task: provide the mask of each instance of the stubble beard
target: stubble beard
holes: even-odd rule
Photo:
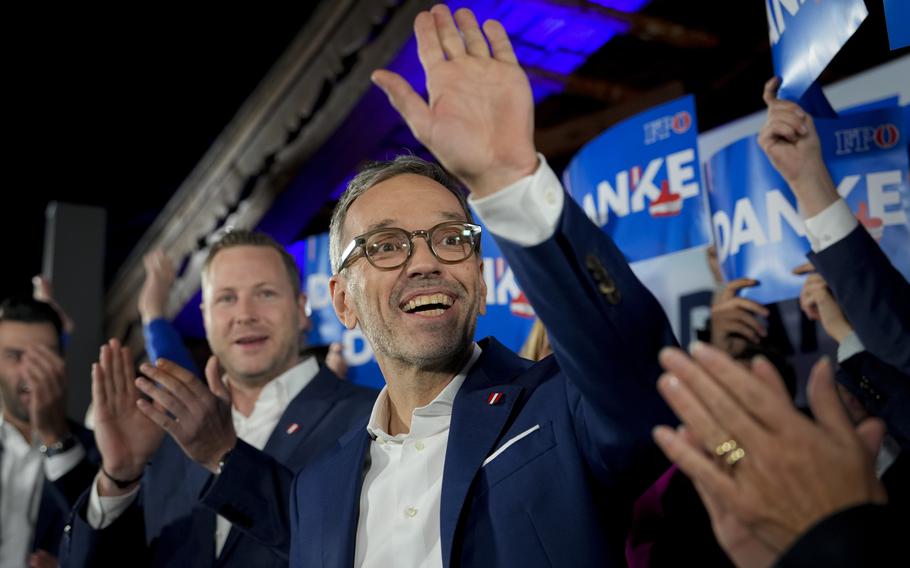
[[[215,353],[228,376],[229,380],[237,383],[247,388],[259,388],[265,385],[299,363],[298,349],[298,341],[282,350],[271,364],[258,373],[241,373],[231,363],[229,358]],[[282,360],[279,366],[277,359]]]
[[[28,409],[22,406],[18,398],[18,388],[7,389],[5,385],[9,384],[4,381],[3,385],[0,389],[0,407],[5,414],[10,415],[19,422],[30,423],[30,415]]]
[[[459,323],[448,333],[443,329],[419,338],[407,338],[397,333],[384,321],[378,310],[370,310],[363,299],[362,289],[353,295],[355,305],[359,314],[368,314],[367,318],[361,317],[357,320],[364,336],[370,344],[377,357],[393,361],[398,365],[420,369],[424,371],[457,373],[460,369],[473,342],[478,310],[478,301],[468,308],[469,315],[463,325]]]

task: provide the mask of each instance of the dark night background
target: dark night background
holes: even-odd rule
[[[206,11],[156,5],[125,11],[60,8],[30,8],[4,18],[5,151],[0,230],[3,253],[0,297],[31,292],[30,277],[41,270],[46,203],[53,200],[101,206],[108,210],[106,272],[107,283],[141,235],[319,4],[312,1],[229,9],[219,6]],[[645,89],[676,79],[697,96],[699,128],[705,131],[762,108],[760,88],[772,71],[762,1],[737,2],[735,10],[725,0],[653,0],[642,12],[715,34],[721,40],[721,48],[688,51],[618,35],[577,70],[576,74]],[[824,74],[823,84],[858,72],[908,52],[890,52],[880,0],[867,0],[870,16]],[[537,108],[537,125],[546,127],[605,107],[604,102],[564,93],[543,101]]]
[[[173,8],[150,7],[138,12],[57,13],[51,18],[35,10],[5,22],[13,36],[5,34],[7,104],[5,110],[6,140],[2,216],[3,267],[0,296],[31,292],[30,277],[41,270],[46,204],[53,200],[100,206],[108,210],[107,281],[144,231],[301,27],[317,3],[297,2],[244,11],[219,10],[211,13],[192,13]]]

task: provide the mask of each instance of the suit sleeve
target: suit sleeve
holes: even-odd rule
[[[837,373],[837,380],[853,394],[871,414],[881,417],[885,422],[889,433],[900,445],[903,450],[910,450],[910,376],[883,362],[867,351],[862,351],[853,355],[841,363]]]
[[[910,374],[910,303],[910,285],[890,262],[881,249],[864,228],[858,226],[845,238],[817,253],[810,253],[809,258],[827,282],[842,309],[867,350],[882,361],[896,368],[905,374]]]
[[[92,483],[100,465],[100,456],[95,445],[92,432],[74,422],[70,422],[69,426],[73,436],[77,439],[83,450],[81,459],[68,471],[50,482],[54,489],[66,503],[66,510],[70,510],[82,494]]]
[[[676,424],[676,419],[657,393],[656,381],[661,372],[657,358],[660,348],[677,344],[665,314],[653,295],[638,281],[621,252],[607,235],[592,223],[572,199],[563,193],[563,207],[553,235],[540,244],[524,247],[498,236],[497,241],[533,307],[547,329],[560,368],[570,381],[570,404],[573,408],[580,443],[595,471],[603,473],[605,479],[616,480],[618,475],[647,482],[658,476],[667,464],[657,456],[650,432],[657,423]]]
[[[145,527],[140,495],[127,510],[105,529],[95,529],[88,523],[87,514],[89,491],[85,491],[76,502],[64,531],[60,549],[60,566],[68,568],[85,568],[97,566],[119,566],[127,563],[132,568],[142,568],[150,565],[151,556],[145,537]]]
[[[229,520],[237,528],[255,540],[270,548],[283,559],[287,560],[290,546],[290,523],[289,506],[293,473],[274,458],[239,439],[221,474],[214,477],[201,496],[201,504]]]
[[[861,505],[834,514],[824,519],[804,533],[777,561],[776,566],[780,568],[819,566],[830,568],[865,566],[892,566],[901,565],[900,558],[904,557],[901,534],[902,524],[889,506],[875,505]]]
[[[170,360],[191,372],[197,377],[201,376],[192,358],[181,337],[171,322],[163,318],[158,318],[143,326],[143,331],[147,353],[150,361],[154,362],[161,357]]]

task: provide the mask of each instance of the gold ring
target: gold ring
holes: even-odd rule
[[[725,456],[737,450],[738,446],[736,440],[730,439],[716,446],[714,451],[716,456],[721,457]]]
[[[725,460],[728,466],[733,467],[737,465],[745,456],[745,452],[743,448],[738,448],[730,452],[727,456],[726,454]]]

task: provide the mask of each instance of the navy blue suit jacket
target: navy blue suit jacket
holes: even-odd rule
[[[809,257],[820,274],[824,277],[847,318],[867,350],[883,362],[897,369],[906,375],[910,375],[910,283],[895,269],[879,246],[862,226],[857,226],[848,236],[818,253],[810,253]]]
[[[866,350],[842,363],[842,371],[838,373],[838,380],[857,396],[867,409],[885,420],[889,430],[905,449],[910,447],[910,299],[910,283],[895,269],[879,246],[862,226],[857,226],[849,235],[819,253],[812,253],[808,256],[828,285]]]
[[[810,566],[823,566],[827,568],[851,568],[859,566],[891,567],[907,566],[906,548],[903,544],[906,534],[905,518],[892,505],[877,505],[865,504],[842,510],[820,521],[799,537],[795,543],[779,557],[775,564],[775,568],[800,568]]]
[[[104,530],[92,530],[86,519],[88,492],[82,495],[73,512],[70,531],[64,535],[62,566],[113,566],[128,561],[130,566],[237,566],[286,566],[289,543],[288,503],[293,473],[334,444],[340,436],[370,413],[377,392],[343,382],[326,368],[322,368],[311,383],[289,404],[263,450],[259,451],[240,440],[220,475],[216,477],[188,458],[168,435],[146,469],[139,496],[126,513]],[[216,513],[230,520],[233,526],[219,558],[215,558],[214,539]]]
[[[71,509],[79,497],[92,482],[100,464],[100,458],[97,453],[92,432],[72,421],[68,421],[71,434],[78,440],[85,450],[85,456],[77,465],[63,476],[55,481],[44,480],[39,509],[34,531],[32,550],[42,549],[57,557],[61,538]]]
[[[547,329],[556,355],[534,364],[522,359],[491,338],[480,342],[482,354],[470,371],[454,402],[442,480],[440,524],[442,557],[444,566],[587,566],[624,565],[623,544],[631,502],[668,467],[649,437],[653,425],[676,422],[654,387],[660,371],[656,356],[661,347],[675,342],[664,313],[652,295],[640,284],[611,240],[593,225],[568,195],[556,235],[538,246],[523,248],[500,238],[498,243]],[[291,565],[303,567],[340,567],[353,565],[363,472],[370,442],[365,422],[340,440],[337,449],[298,474],[293,491]],[[502,403],[489,405],[490,394],[502,393]],[[484,460],[509,445],[487,464]]]
[[[854,355],[841,363],[836,376],[838,382],[845,386],[861,403],[869,413],[882,418],[885,422],[889,433],[900,445],[904,451],[910,451],[910,377],[891,366],[882,362],[867,351],[863,351]]]

